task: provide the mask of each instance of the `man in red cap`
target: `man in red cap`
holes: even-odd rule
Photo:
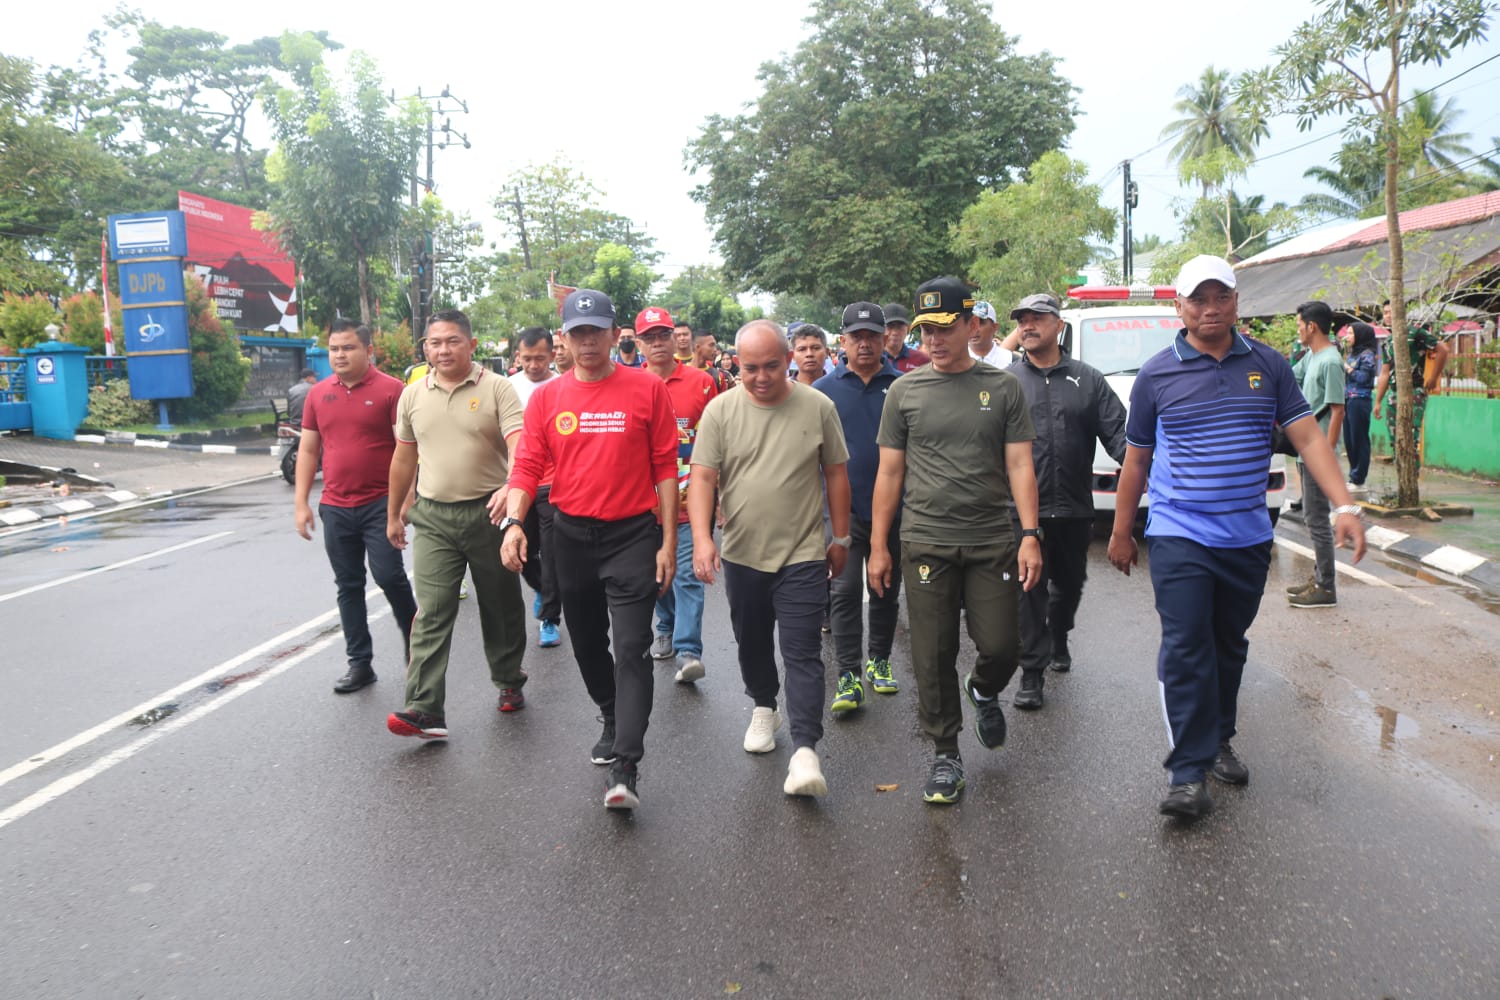
[[[663,593],[656,602],[656,631],[651,651],[655,660],[676,660],[675,681],[685,684],[695,682],[706,674],[702,658],[702,621],[704,606],[704,585],[693,573],[693,547],[686,502],[692,451],[699,421],[709,401],[719,393],[714,379],[705,371],[683,364],[675,355],[675,326],[668,310],[650,306],[639,313],[633,326],[648,369],[665,382],[673,407],[678,433],[677,474],[680,501],[677,540],[677,571],[671,588]]]

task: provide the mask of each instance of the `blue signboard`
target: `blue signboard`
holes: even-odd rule
[[[185,217],[181,211],[166,211],[110,215],[108,231],[111,257],[117,261],[140,257],[172,257],[181,258],[187,256],[187,243]]]
[[[125,349],[130,359],[129,379],[132,398],[156,400],[191,397],[193,393],[190,344],[182,262],[187,251],[184,215],[178,211],[114,215],[109,218],[109,243],[115,259],[119,262],[119,290],[123,313]]]

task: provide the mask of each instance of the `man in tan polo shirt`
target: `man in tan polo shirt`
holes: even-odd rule
[[[414,587],[419,610],[412,627],[405,708],[388,716],[388,729],[397,735],[446,740],[449,734],[444,715],[445,678],[461,583],[467,568],[474,583],[484,648],[493,683],[500,690],[498,711],[511,713],[524,707],[522,660],[526,637],[524,608],[518,576],[500,564],[501,533],[492,522],[492,511],[503,511],[510,462],[523,425],[523,405],[508,379],[473,362],[475,343],[468,317],[458,309],[437,312],[428,323],[424,342],[429,374],[404,388],[397,408],[396,449],[391,463],[387,534],[394,547],[405,548],[407,522],[416,526],[413,562]],[[415,480],[416,501],[406,506]]]

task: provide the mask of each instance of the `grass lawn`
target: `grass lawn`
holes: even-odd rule
[[[231,428],[252,427],[272,423],[272,411],[268,406],[266,409],[237,414],[223,414],[206,420],[189,423],[185,422],[172,424],[172,432],[181,433],[196,432]],[[141,434],[159,433],[156,424],[153,422],[122,427],[119,430]]]

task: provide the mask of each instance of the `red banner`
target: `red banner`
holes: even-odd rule
[[[299,333],[295,264],[268,235],[253,228],[251,209],[179,190],[179,208],[185,216],[189,252],[183,266],[203,281],[223,323],[242,332],[293,334]]]

